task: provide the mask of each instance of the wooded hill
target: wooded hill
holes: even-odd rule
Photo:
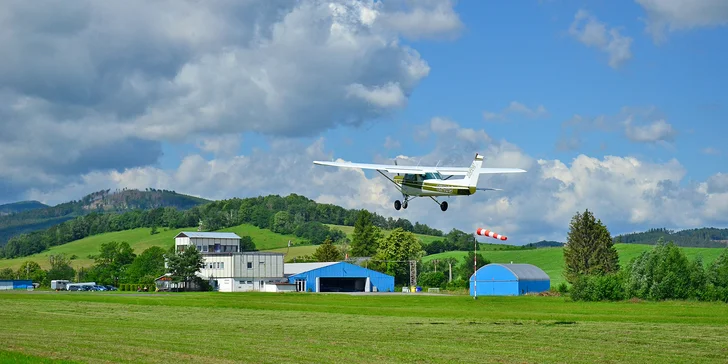
[[[50,207],[37,201],[21,201],[19,202],[4,204],[0,205],[0,216],[27,211],[43,208]]]
[[[613,238],[615,243],[638,244],[643,244],[654,245],[661,237],[666,241],[672,241],[675,245],[683,247],[697,247],[720,248],[728,247],[728,229],[710,228],[705,228],[691,229],[679,231],[670,230],[663,228],[657,228],[642,232],[619,235]]]
[[[77,201],[72,201],[53,206],[44,205],[36,201],[22,202],[0,206],[7,207],[8,214],[0,216],[0,246],[5,245],[11,237],[26,233],[42,230],[75,218],[92,213],[117,212],[136,210],[145,210],[163,207],[170,207],[185,210],[211,201],[166,190],[146,189],[145,191],[126,189],[112,191],[108,189],[90,194]]]

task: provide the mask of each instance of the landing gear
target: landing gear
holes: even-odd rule
[[[440,202],[435,199],[435,198],[430,196],[430,198],[438,204],[443,212],[447,210],[448,206],[448,204],[446,201]]]
[[[405,195],[404,197],[404,201],[402,203],[399,199],[394,202],[394,206],[395,210],[406,209],[407,209],[408,205],[408,201],[412,199],[410,196]]]

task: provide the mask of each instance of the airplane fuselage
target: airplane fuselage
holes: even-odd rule
[[[476,188],[460,182],[462,180],[445,180],[434,174],[426,173],[428,174],[406,174],[403,176],[394,176],[394,182],[399,185],[404,194],[412,196],[465,196],[475,194]]]

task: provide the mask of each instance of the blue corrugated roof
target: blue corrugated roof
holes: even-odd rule
[[[209,238],[230,239],[240,239],[240,236],[234,233],[228,232],[186,232],[184,231],[179,233],[176,237],[185,237],[196,238]]]

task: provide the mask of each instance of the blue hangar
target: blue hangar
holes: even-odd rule
[[[289,282],[296,285],[296,291],[317,292],[394,292],[394,277],[386,274],[345,262],[320,262],[318,263],[284,263],[284,274]]]
[[[31,280],[0,280],[0,290],[6,290],[27,289],[34,288],[33,284]]]
[[[470,276],[470,295],[474,296],[474,282],[477,289],[477,295],[521,295],[529,293],[536,293],[546,291],[550,289],[550,277],[542,270],[534,265],[526,264],[489,264],[479,268],[475,274]],[[475,282],[475,277],[477,277],[477,282]]]

